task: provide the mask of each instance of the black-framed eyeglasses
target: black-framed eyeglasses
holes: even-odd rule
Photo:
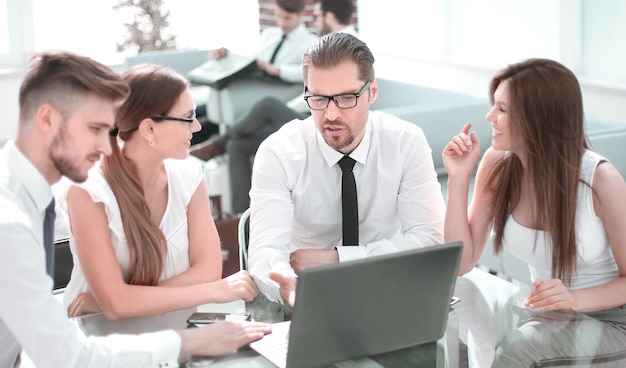
[[[304,99],[311,110],[326,110],[331,99],[339,109],[348,109],[353,108],[357,105],[359,97],[364,94],[371,84],[371,80],[368,80],[358,93],[349,93],[331,96],[319,95],[306,95],[308,90],[306,86]]]
[[[179,117],[175,117],[164,115],[156,115],[151,117],[152,120],[159,121],[167,120],[174,121],[178,121],[185,122],[191,124],[195,121],[196,117],[196,114],[194,110],[191,117],[185,118]]]

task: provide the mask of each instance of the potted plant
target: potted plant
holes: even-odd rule
[[[117,11],[124,9],[129,9],[133,11],[134,15],[132,22],[124,24],[127,29],[127,35],[125,40],[121,43],[117,43],[117,48],[118,52],[135,49],[139,53],[151,51],[176,49],[176,36],[172,34],[168,29],[170,25],[168,19],[170,13],[165,8],[162,0],[121,0],[112,8]]]

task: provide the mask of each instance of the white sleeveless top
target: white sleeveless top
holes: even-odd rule
[[[160,280],[168,279],[189,269],[189,257],[188,253],[189,245],[187,215],[187,207],[198,186],[204,183],[201,162],[195,159],[191,158],[184,160],[169,159],[164,161],[168,184],[168,203],[159,227],[163,232],[167,241],[168,248],[163,271]],[[101,173],[99,164],[89,171],[88,181],[78,185],[88,192],[94,202],[103,202],[108,220],[109,231],[113,248],[122,270],[124,279],[128,280],[130,257],[126,238],[123,227],[121,215],[116,197]],[[70,233],[70,246],[73,256],[74,266],[69,283],[64,294],[64,305],[66,309],[78,293],[89,290],[83,272],[76,254],[74,237]],[[60,205],[62,215],[67,217],[67,190],[65,190]]]
[[[619,277],[616,263],[614,259],[602,221],[595,215],[591,188],[596,168],[601,161],[607,161],[605,158],[592,151],[586,151],[583,156],[581,175],[582,181],[579,185],[576,215],[577,257],[577,266],[568,289],[572,290],[593,287],[604,284]],[[546,232],[527,228],[518,223],[510,216],[505,226],[503,236],[503,246],[515,256],[528,263],[532,282],[538,279],[545,281],[551,279],[551,241]],[[536,234],[537,235],[536,244],[533,252]]]

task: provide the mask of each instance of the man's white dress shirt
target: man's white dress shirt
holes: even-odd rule
[[[438,244],[442,242],[445,207],[440,187],[434,167],[430,149],[422,130],[416,125],[382,112],[370,112],[364,138],[350,156],[357,161],[354,170],[358,194],[359,230],[360,246],[342,246],[341,171],[337,163],[344,155],[325,143],[312,118],[291,121],[263,142],[256,153],[252,178],[249,268],[261,291],[271,300],[281,301],[277,284],[268,278],[269,270],[286,271],[295,274],[289,262],[290,253],[299,249],[338,249],[339,260],[343,261]]]
[[[46,274],[43,240],[43,222],[45,209],[53,197],[49,183],[24,155],[9,141],[0,152],[0,367],[13,367],[22,347],[37,368],[54,367],[143,367],[176,366],[181,346],[180,336],[173,330],[135,336],[127,335],[113,335],[106,337],[86,337],[75,322],[68,319],[66,311],[52,295],[53,279]]]
[[[302,56],[312,42],[317,40],[317,36],[307,30],[303,23],[301,24],[288,34],[275,58],[273,65],[277,66],[280,70],[279,78],[285,81],[294,83],[302,81]],[[281,27],[271,27],[266,29],[261,33],[260,44],[260,48],[257,56],[262,60],[269,61],[275,49],[282,37],[283,33]]]

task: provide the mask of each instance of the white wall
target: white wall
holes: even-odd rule
[[[0,72],[0,110],[2,113],[2,120],[0,124],[0,142],[14,136],[16,132],[18,117],[18,94],[19,88],[23,74],[22,72],[18,73],[9,72],[5,73]]]
[[[496,71],[507,64],[529,57],[550,57],[562,62],[576,72],[582,86],[587,117],[626,122],[626,68],[614,68],[606,75],[588,75],[583,72],[590,67],[613,63],[616,58],[623,58],[624,49],[619,41],[626,35],[626,0],[613,0],[600,2],[580,0],[358,0],[359,33],[375,53],[377,74],[382,77],[407,81],[428,86],[453,90],[486,98],[489,80]],[[233,0],[225,2],[218,0],[170,0],[172,25],[177,27],[181,47],[211,48],[224,45],[239,51],[252,47],[258,31],[258,6],[256,0]],[[17,93],[24,71],[0,71],[0,106],[3,122],[0,126],[0,139],[14,136],[17,120]],[[58,23],[70,22],[73,26],[48,28],[47,32],[73,32],[77,29],[86,29],[90,32],[120,33],[119,24],[114,31],[105,22],[110,16],[103,16],[87,25],[81,25],[73,14],[67,18],[51,17],[51,21]],[[33,0],[34,7],[38,9],[34,17],[41,29],[45,18],[40,14],[69,6],[78,0],[58,0],[53,7],[48,0]],[[68,45],[67,36],[49,34],[40,43],[45,48]],[[583,37],[581,33],[584,29],[600,29],[598,21],[609,27],[603,31],[616,33],[613,38],[604,38],[602,33]],[[84,40],[84,53],[91,55],[104,48]],[[601,18],[607,13],[612,13],[611,19]],[[623,75],[614,75],[616,70],[623,70]],[[597,52],[584,54],[585,49]],[[603,42],[610,46],[599,47]],[[596,18],[586,19],[593,14]]]
[[[378,76],[412,82],[438,88],[449,89],[477,96],[486,97],[490,78],[503,66],[532,57],[545,57],[558,60],[576,72],[582,87],[586,114],[588,117],[622,122],[626,123],[626,81],[622,76],[609,76],[603,80],[586,76],[581,65],[589,65],[588,56],[581,58],[585,39],[580,34],[583,27],[582,0],[416,0],[409,2],[402,0],[358,0],[358,14],[360,34],[374,52]],[[626,18],[623,8],[625,0],[614,0],[610,2],[591,4],[613,4],[615,11],[611,8],[601,10]],[[603,53],[592,56],[601,60],[610,59],[624,51],[616,46],[613,51],[605,49]],[[613,21],[621,31],[626,21]]]
[[[111,0],[86,1],[82,0],[32,0],[35,45],[38,50],[49,49],[65,49],[89,56],[120,71],[125,55],[115,54],[116,42],[122,41],[125,31],[123,23],[132,20],[132,13],[129,17],[127,12],[116,12],[111,9],[118,1]],[[224,46],[236,52],[244,52],[248,49],[257,50],[256,42],[259,32],[257,0],[165,0],[165,6],[170,12],[170,25],[176,35],[179,48],[211,49]],[[18,89],[24,74],[23,68],[4,70],[0,69],[0,112],[2,112],[2,124],[0,124],[0,141],[15,136],[18,117]],[[10,16],[18,18],[19,14]]]

